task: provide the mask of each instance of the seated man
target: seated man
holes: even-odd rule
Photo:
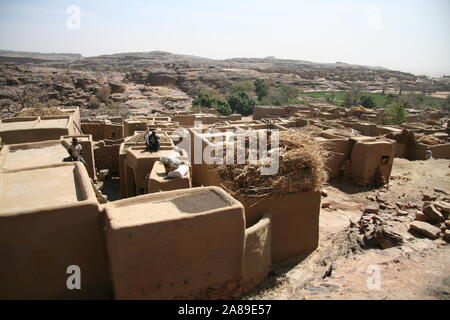
[[[156,134],[154,130],[152,130],[151,134],[147,132],[146,137],[145,135],[146,146],[146,150],[150,151],[151,152],[157,152],[159,149],[159,138]]]
[[[70,156],[64,159],[63,161],[68,162],[78,161],[82,162],[86,167],[87,165],[87,164],[83,157],[82,158],[83,150],[83,149],[80,143],[79,145],[78,139],[74,137],[73,139],[72,137],[72,143],[68,149],[68,152]]]

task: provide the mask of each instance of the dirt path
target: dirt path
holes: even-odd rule
[[[416,210],[414,206],[422,208],[424,194],[441,200],[450,198],[450,160],[409,161],[404,159],[395,159],[389,186],[379,189],[358,186],[342,181],[335,181],[326,188],[327,197],[322,198],[322,203],[329,202],[330,206],[321,210],[320,223],[320,247],[308,256],[275,267],[267,280],[245,298],[250,299],[450,299],[450,247],[443,239],[432,240],[416,237],[408,232],[410,222],[414,220]],[[375,202],[374,198],[380,198],[388,206],[379,213],[384,217],[388,217],[390,225],[403,239],[402,245],[386,249],[359,247],[349,230],[350,221],[358,221],[365,206]],[[398,214],[399,206],[404,206],[401,211],[402,215]]]

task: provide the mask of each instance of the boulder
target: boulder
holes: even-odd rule
[[[111,93],[124,93],[126,89],[125,87],[126,86],[121,83],[113,81],[110,81],[109,84],[110,90],[111,88]]]
[[[396,216],[407,216],[408,214],[408,212],[403,210],[397,210],[396,212]]]
[[[423,194],[423,196],[422,200],[425,201],[434,201],[438,198],[436,197],[431,195],[425,194]]]
[[[450,229],[450,220],[446,220],[445,223],[446,228],[449,229]]]
[[[439,210],[438,211],[434,205],[430,205],[425,207],[424,207],[422,211],[431,221],[439,223],[445,221],[445,219],[441,212]]]
[[[329,202],[323,202],[321,206],[321,208],[326,208],[330,207],[331,203]]]
[[[446,230],[443,235],[443,239],[448,242],[450,242],[450,230]]]
[[[415,219],[413,220],[427,222],[429,221],[429,219],[426,215],[421,212],[422,211],[417,210],[415,215]]]
[[[374,204],[370,204],[365,207],[363,212],[366,213],[371,213],[375,214],[379,213],[380,207],[378,205]]]
[[[413,231],[425,236],[426,237],[433,240],[439,238],[439,235],[441,231],[440,229],[428,223],[420,221],[412,221],[410,225],[410,231]]]
[[[450,204],[449,202],[441,201],[438,201],[433,203],[433,205],[442,213],[447,216],[450,214]]]

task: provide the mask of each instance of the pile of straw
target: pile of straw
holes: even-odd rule
[[[126,143],[145,143],[145,132],[141,133],[139,133],[134,135],[130,137],[126,140]]]
[[[375,112],[371,110],[360,105],[356,106],[355,106],[350,109],[350,113],[353,114],[371,114]]]
[[[414,134],[415,142],[418,143],[422,143],[428,145],[437,145],[445,143],[445,141],[433,136],[421,134],[420,133],[416,133]]]
[[[56,107],[50,107],[46,108],[34,108],[24,109],[20,111],[17,115],[18,117],[22,117],[43,116],[52,116],[65,115],[65,113]]]
[[[304,133],[294,132],[279,132],[280,149],[279,158],[279,168],[277,174],[271,175],[261,175],[261,168],[267,165],[264,160],[260,160],[255,164],[248,164],[217,165],[216,169],[223,182],[222,186],[234,195],[257,198],[274,196],[280,194],[304,191],[319,190],[327,179],[327,174],[325,166],[325,162],[328,154],[324,147],[319,142],[315,141],[312,136]]]

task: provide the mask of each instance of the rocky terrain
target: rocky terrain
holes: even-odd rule
[[[448,245],[450,232],[450,224],[448,219],[450,194],[450,161],[445,159],[421,161],[413,161],[395,158],[390,183],[382,189],[375,189],[354,185],[344,180],[334,182],[323,191],[322,206],[320,218],[320,248],[310,255],[278,267],[266,281],[256,290],[246,297],[250,299],[443,299],[448,300],[450,296],[450,249]]]
[[[188,110],[191,104],[191,100],[200,89],[214,89],[225,94],[234,82],[246,80],[265,79],[275,84],[282,82],[292,84],[305,91],[347,90],[357,86],[359,90],[366,92],[395,92],[401,91],[422,92],[433,95],[450,91],[450,78],[430,78],[382,68],[353,65],[340,62],[334,63],[316,63],[305,61],[270,58],[259,59],[241,58],[222,60],[215,60],[192,56],[173,54],[165,52],[129,53],[108,55],[93,57],[83,57],[78,54],[47,54],[0,51],[0,102],[3,114],[10,113],[9,106],[18,100],[10,92],[25,86],[32,86],[43,91],[39,98],[42,102],[53,98],[57,104],[81,106],[85,115],[120,113],[145,114],[158,111]],[[88,100],[99,88],[105,86],[109,87],[112,94],[93,109]]]

